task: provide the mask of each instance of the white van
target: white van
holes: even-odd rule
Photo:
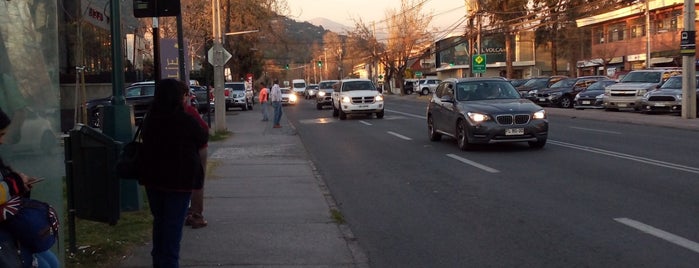
[[[304,79],[293,79],[292,82],[292,89],[295,94],[299,96],[303,95],[306,89],[306,83]]]

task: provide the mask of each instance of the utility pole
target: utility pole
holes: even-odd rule
[[[647,69],[651,67],[651,45],[650,18],[649,4],[650,0],[645,0],[645,14],[646,46],[646,55],[645,68]]]
[[[215,109],[214,118],[215,132],[224,132],[228,129],[226,127],[225,116],[226,110],[225,103],[224,88],[223,55],[222,36],[220,20],[220,0],[212,0],[213,48],[213,55],[214,88],[214,97],[215,101],[214,108]]]
[[[695,67],[696,47],[696,34],[695,19],[696,15],[695,6],[695,0],[684,0],[684,27],[685,31],[682,32],[681,50],[683,71],[682,73],[683,79],[682,96],[682,110],[681,112],[682,118],[689,119],[695,119],[697,111],[696,102],[696,71]]]

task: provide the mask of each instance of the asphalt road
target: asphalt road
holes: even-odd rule
[[[696,131],[654,126],[620,123],[566,116],[549,115],[550,129],[548,144],[541,150],[530,149],[526,144],[483,146],[467,152],[459,151],[453,139],[444,138],[439,142],[428,141],[424,104],[393,98],[389,100],[384,120],[373,117],[352,117],[343,121],[332,117],[331,109],[317,110],[312,100],[303,100],[296,106],[285,107],[285,113],[297,130],[316,167],[328,186],[350,227],[367,253],[372,267],[696,267],[699,262],[699,160],[695,155],[699,150]]]

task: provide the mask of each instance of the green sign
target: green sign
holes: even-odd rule
[[[477,54],[472,56],[472,63],[471,65],[472,73],[485,73],[486,71],[486,55],[484,54]]]
[[[416,77],[422,77],[422,72],[418,71],[416,71],[415,74]]]

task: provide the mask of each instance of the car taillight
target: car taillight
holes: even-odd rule
[[[227,98],[230,94],[230,91],[227,89],[224,90],[224,94]]]

